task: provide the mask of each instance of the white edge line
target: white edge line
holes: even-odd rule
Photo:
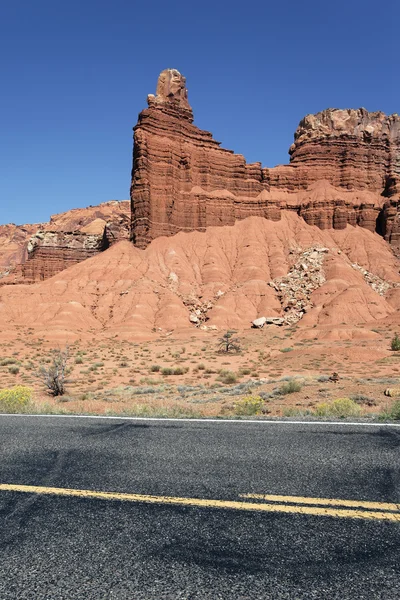
[[[184,422],[209,423],[230,424],[228,423],[242,424],[246,424],[250,423],[255,424],[300,425],[320,425],[368,427],[389,427],[400,428],[400,423],[383,422],[379,423],[336,421],[307,421],[285,420],[228,419],[196,418],[177,418],[145,417],[114,416],[98,415],[76,415],[62,414],[58,415],[46,414],[26,414],[0,413],[0,417],[39,418],[95,419],[106,420],[139,421]]]

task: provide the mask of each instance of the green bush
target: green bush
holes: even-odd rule
[[[322,403],[317,406],[315,410],[316,415],[324,417],[334,417],[338,418],[355,417],[359,416],[361,413],[361,407],[353,400],[349,398],[340,398],[328,403]]]
[[[302,389],[302,384],[294,379],[292,379],[285,383],[278,389],[278,395],[285,395],[293,393],[298,392]]]
[[[389,411],[388,416],[391,419],[396,420],[400,420],[400,400],[396,400],[392,405]]]
[[[159,365],[151,365],[150,370],[152,372],[159,372],[161,368]]]
[[[391,350],[394,351],[399,351],[400,349],[400,339],[397,333],[396,333],[394,337],[392,338],[391,343]]]
[[[264,403],[263,399],[259,396],[250,395],[242,398],[242,399],[235,403],[234,408],[235,414],[242,416],[248,416],[260,414]]]
[[[31,403],[32,397],[32,392],[31,388],[23,386],[17,386],[13,388],[0,390],[0,412],[7,413],[16,413],[25,412]]]
[[[83,362],[83,358],[81,356],[77,356],[75,359],[75,364],[82,364]]]
[[[293,348],[291,347],[286,347],[281,349],[280,348],[280,352],[285,353],[293,351]]]
[[[14,375],[18,374],[20,370],[18,366],[14,365],[13,365],[9,367],[8,370],[10,374],[14,374]]]

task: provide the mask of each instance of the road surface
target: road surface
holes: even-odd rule
[[[172,421],[56,417],[0,416],[0,600],[215,600],[400,599],[400,427],[328,424]]]

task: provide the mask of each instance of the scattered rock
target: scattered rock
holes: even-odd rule
[[[399,397],[400,395],[400,388],[387,388],[384,393],[386,395],[384,396],[395,397]]]
[[[281,323],[273,323],[291,325],[299,321],[303,316],[312,306],[311,296],[313,291],[321,286],[326,281],[323,269],[323,262],[328,250],[328,248],[315,246],[298,253],[296,262],[290,269],[287,275],[273,280],[268,284],[276,290],[276,291],[285,314]],[[294,249],[291,254],[295,254]]]
[[[285,323],[285,319],[281,317],[266,317],[266,324],[276,325],[277,326],[281,326]]]
[[[252,321],[252,327],[255,328],[263,328],[267,321],[266,317],[261,317]]]
[[[399,287],[399,284],[394,283],[386,281],[368,271],[362,267],[357,263],[353,263],[352,266],[355,270],[357,270],[363,275],[364,279],[369,286],[376,292],[381,296],[384,296],[388,290],[394,287]]]

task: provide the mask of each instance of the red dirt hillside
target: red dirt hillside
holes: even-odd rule
[[[312,326],[316,325],[321,336],[332,330],[334,324],[346,324],[350,327],[392,317],[397,303],[391,303],[391,296],[400,284],[399,263],[382,237],[365,229],[348,225],[344,230],[324,230],[308,225],[299,215],[284,211],[278,223],[255,216],[235,223],[234,227],[209,227],[206,232],[180,233],[171,238],[159,237],[144,250],[136,248],[128,241],[121,241],[103,253],[67,269],[44,282],[31,285],[3,286],[0,291],[0,328],[12,335],[16,327],[32,328],[37,335],[54,339],[75,338],[94,334],[115,335],[136,339],[175,329],[249,327],[252,320],[262,316],[283,316],[288,324],[298,322],[306,337]]]

